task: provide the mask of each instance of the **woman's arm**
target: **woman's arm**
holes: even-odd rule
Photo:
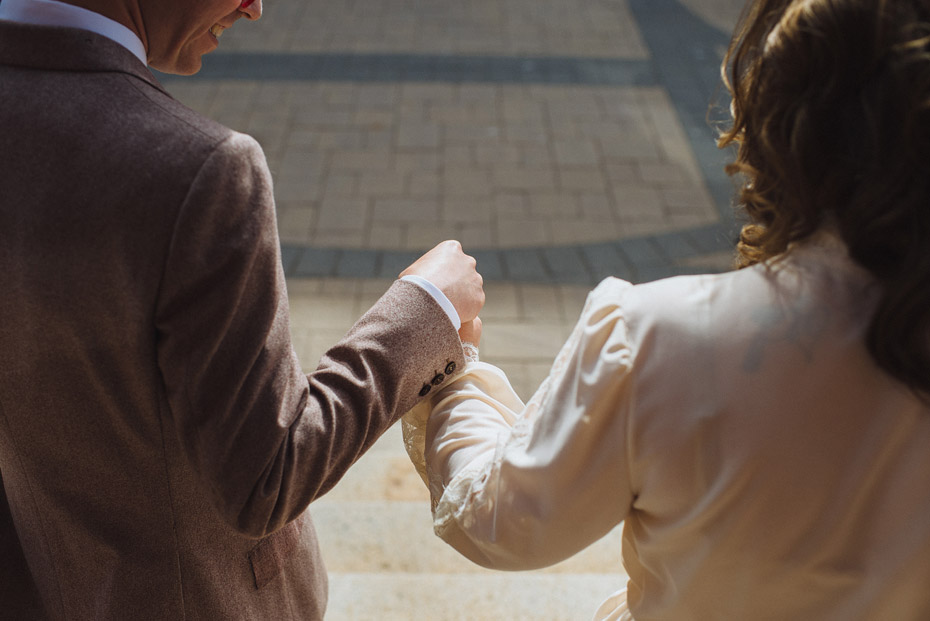
[[[633,497],[628,470],[627,429],[631,392],[631,350],[619,301],[630,284],[610,278],[592,292],[576,328],[558,356],[548,378],[525,407],[500,369],[481,362],[470,363],[464,372],[422,408],[431,408],[423,439],[423,458],[434,507],[434,524],[437,534],[468,558],[481,565],[501,569],[529,569],[550,565],[576,553],[608,532],[626,516]],[[408,423],[418,415],[422,426],[425,412],[408,414]]]

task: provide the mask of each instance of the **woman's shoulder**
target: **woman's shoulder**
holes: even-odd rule
[[[734,287],[747,288],[750,284],[736,282],[745,279],[750,274],[737,272],[727,272],[715,274],[683,275],[637,284],[614,277],[609,277],[600,282],[591,292],[588,297],[587,307],[617,305],[623,308],[626,314],[639,313],[656,316],[692,315],[695,309]]]

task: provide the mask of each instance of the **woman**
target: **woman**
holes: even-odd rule
[[[550,565],[586,547],[623,521],[623,560],[630,582],[596,611],[597,619],[930,619],[930,348],[930,251],[930,0],[761,0],[749,6],[724,63],[734,119],[719,143],[739,146],[729,173],[742,176],[741,203],[750,217],[737,248],[742,269],[728,274],[682,277],[636,286],[609,278],[592,291],[577,326],[536,395],[524,407],[499,368],[473,360],[462,375],[404,420],[408,449],[431,489],[436,532],[468,558],[489,568],[522,569]],[[462,339],[477,342],[480,323],[465,327]]]

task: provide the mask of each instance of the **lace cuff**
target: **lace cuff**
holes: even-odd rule
[[[430,490],[431,500],[439,497],[434,494],[429,482],[429,477],[426,466],[425,449],[426,428],[431,410],[431,400],[427,398],[422,400],[401,418],[401,426],[404,446],[411,462],[423,481]],[[432,508],[435,508],[435,501],[432,501]]]
[[[423,399],[400,419],[404,445],[409,458],[420,476],[430,491],[431,501],[431,509],[435,510],[436,506],[443,494],[443,484],[437,475],[431,476],[426,467],[425,444],[427,425],[437,395],[433,394],[429,397]],[[462,372],[466,372],[469,366],[479,362],[479,350],[477,346],[471,343],[462,342],[466,365]],[[451,377],[450,383],[456,379]]]
[[[466,363],[475,363],[479,362],[479,350],[477,345],[466,342],[462,343]]]

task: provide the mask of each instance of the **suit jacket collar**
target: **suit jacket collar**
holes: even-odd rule
[[[92,32],[80,29],[22,24],[0,20],[0,65],[12,66],[43,70],[85,72],[116,72],[131,75],[162,91],[166,92],[148,68],[126,49],[112,40]]]

